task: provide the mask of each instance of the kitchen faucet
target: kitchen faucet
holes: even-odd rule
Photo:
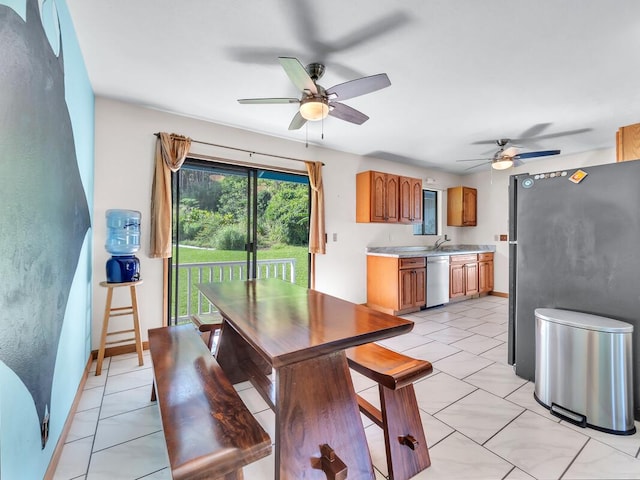
[[[439,238],[435,243],[434,248],[437,249],[441,247],[444,243],[450,241],[450,240],[445,234],[444,238]]]

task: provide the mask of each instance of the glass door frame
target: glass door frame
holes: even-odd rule
[[[306,177],[304,173],[295,173],[254,166],[248,166],[201,159],[190,157],[186,158],[183,167],[195,166],[213,171],[227,171],[233,174],[246,174],[247,221],[245,242],[247,278],[252,279],[256,278],[258,269],[258,182],[261,172],[273,175],[291,175]],[[174,277],[177,277],[177,272],[174,272],[174,264],[179,265],[179,249],[175,248],[176,258],[171,257],[167,259],[167,315],[166,324],[171,325],[177,323],[179,306],[177,301],[172,306],[174,296],[176,296],[179,288],[178,282],[174,285]],[[172,245],[179,246],[180,238],[180,233],[177,227],[180,221],[180,210],[176,207],[181,201],[179,180],[180,171],[172,173],[171,179],[172,183],[172,221],[176,227],[173,231]],[[309,184],[308,201],[308,215],[310,215],[311,201],[311,189]],[[311,280],[311,269],[307,268],[307,288]],[[311,253],[307,254],[307,266],[311,264]]]

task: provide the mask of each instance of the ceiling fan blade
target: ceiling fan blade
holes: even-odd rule
[[[300,100],[296,98],[252,98],[248,99],[238,99],[237,101],[242,104],[283,104],[300,103]]]
[[[485,141],[480,141],[472,142],[472,145],[496,145],[496,140],[483,140]]]
[[[402,11],[398,11],[391,13],[386,13],[379,19],[352,32],[333,42],[323,41],[324,25],[319,23],[318,10],[325,7],[310,8],[313,3],[296,0],[287,0],[285,9],[291,16],[291,22],[295,30],[297,41],[304,45],[307,52],[312,52],[314,60],[324,63],[331,54],[351,49],[400,27],[410,21],[409,15]]]
[[[360,78],[336,85],[326,90],[327,95],[336,95],[338,100],[344,100],[370,93],[387,87],[391,85],[391,83],[388,77],[385,73]]]
[[[585,128],[559,132],[547,134],[539,134],[551,125],[550,123],[540,123],[542,124],[537,124],[529,128],[524,132],[523,132],[519,138],[505,139],[511,144],[519,143],[531,145],[533,141],[560,137],[574,135],[587,132],[593,130],[590,128]],[[481,145],[486,144],[495,144],[497,140],[485,140],[481,141],[473,142],[473,144]]]
[[[487,161],[487,162],[491,161],[491,159],[483,158],[480,158],[476,159],[468,159],[456,160],[456,162],[482,162]]]
[[[521,141],[525,144],[527,140],[538,140],[568,136],[587,132],[593,130],[590,128],[583,128],[581,129],[577,129],[573,130],[554,133],[549,134],[539,135],[535,137],[531,137],[530,139],[522,138],[524,139],[514,139],[513,142]]]
[[[338,52],[353,48],[371,40],[376,37],[383,35],[402,26],[410,21],[410,17],[404,11],[397,11],[390,14],[388,13],[379,19],[375,20],[371,23],[352,32],[330,45],[332,51]]]
[[[520,134],[519,139],[513,139],[513,141],[526,140],[532,138],[537,138],[539,134],[548,128],[552,123],[540,123],[532,126]]]
[[[301,92],[308,91],[316,95],[318,91],[314,82],[309,75],[304,67],[297,58],[291,57],[279,57],[279,61],[290,79]]]
[[[518,167],[525,164],[523,161],[518,159],[519,158],[514,158],[513,161],[513,165],[514,167]]]
[[[465,171],[466,171],[477,168],[486,164],[491,163],[490,159],[489,161],[483,161],[483,163],[466,168]]]
[[[301,128],[307,121],[300,113],[299,110],[293,118],[288,128],[288,130],[297,130]]]
[[[515,159],[522,159],[539,157],[557,155],[562,152],[559,150],[545,150],[547,151],[526,152],[517,154],[511,158]]]
[[[330,107],[332,107],[329,112],[329,115],[354,124],[361,125],[370,118],[361,112],[346,105],[338,102],[330,102]]]
[[[248,47],[231,46],[224,49],[229,59],[243,63],[249,63],[272,66],[274,65],[274,59],[277,58],[285,53],[292,56],[299,53],[290,50],[283,52],[282,48],[268,47],[260,47],[256,46]],[[299,55],[303,55],[302,51]]]

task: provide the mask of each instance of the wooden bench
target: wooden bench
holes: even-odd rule
[[[201,336],[209,348],[210,351],[214,352],[216,336],[221,328],[223,320],[220,314],[213,314],[197,315],[195,314],[190,316],[191,321],[196,327],[201,334]]]
[[[191,324],[177,326],[149,329],[149,346],[154,372],[154,386],[152,400],[157,397],[173,479],[200,479],[243,480],[242,467],[271,453],[271,441],[268,435],[249,411],[207,347]]]
[[[384,433],[389,480],[406,480],[430,466],[430,457],[413,386],[413,382],[431,373],[433,369],[430,362],[412,358],[374,343],[370,343],[348,349],[346,353],[350,368],[379,383],[381,411],[359,395],[358,402],[361,412],[383,429]]]

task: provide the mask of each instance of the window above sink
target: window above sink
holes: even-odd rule
[[[442,212],[441,207],[442,201],[442,192],[438,190],[433,190],[423,189],[423,211],[422,222],[413,225],[413,231],[414,235],[440,235],[442,230],[441,224]]]

